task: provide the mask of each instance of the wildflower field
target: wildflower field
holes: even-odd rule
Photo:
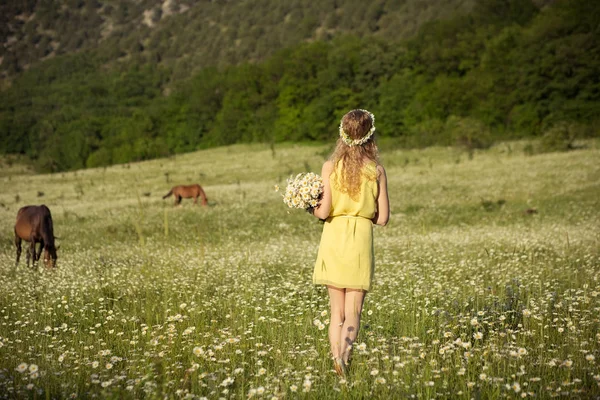
[[[593,141],[573,152],[526,155],[522,143],[504,143],[471,155],[452,148],[383,151],[382,160],[388,173],[392,217],[387,227],[375,227],[376,275],[372,292],[367,295],[360,334],[355,345],[348,378],[340,379],[334,373],[327,340],[328,300],[325,288],[312,286],[311,277],[322,225],[304,211],[287,209],[274,185],[284,186],[289,175],[310,171],[318,173],[330,148],[319,146],[232,146],[141,163],[65,173],[35,175],[22,166],[3,163],[0,174],[0,398],[375,398],[463,399],[528,398],[600,399],[600,143]],[[26,268],[24,248],[21,264],[16,267],[12,228],[19,206],[44,203],[51,209],[59,247],[57,269]],[[193,206],[190,199],[173,208],[173,199],[161,199],[174,184],[201,183],[208,197],[209,207]]]

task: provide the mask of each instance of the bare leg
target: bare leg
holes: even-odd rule
[[[16,254],[16,263],[15,265],[17,266],[19,262],[21,253],[22,252],[22,248],[21,246],[22,240],[19,236],[15,235]]]
[[[356,290],[346,289],[345,298],[345,307],[344,311],[345,319],[342,327],[340,339],[341,344],[340,351],[340,355],[345,363],[347,364],[350,357],[352,346],[358,334],[362,309],[366,292],[362,290]]]
[[[332,355],[335,359],[342,356],[340,339],[342,336],[342,328],[345,317],[344,313],[345,295],[346,297],[345,289],[341,289],[330,286],[328,286],[328,290],[330,298],[330,302],[331,312],[329,330],[329,337]]]

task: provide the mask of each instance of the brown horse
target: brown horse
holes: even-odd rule
[[[197,204],[197,198],[200,197],[202,198],[202,205],[205,206],[208,204],[206,195],[204,191],[201,186],[197,184],[191,185],[180,185],[172,187],[170,191],[162,198],[165,199],[172,195],[175,197],[174,205],[177,205],[181,203],[182,198],[194,198],[194,204]]]
[[[26,206],[19,209],[14,229],[15,235],[15,243],[17,251],[16,256],[16,265],[18,265],[21,253],[21,242],[24,240],[30,243],[27,255],[27,266],[29,266],[30,259],[33,254],[33,265],[39,259],[44,248],[44,262],[46,267],[55,267],[57,258],[52,218],[49,208],[43,204],[39,206]],[[40,243],[39,250],[36,255],[36,243]]]

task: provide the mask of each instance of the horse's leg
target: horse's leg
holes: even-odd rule
[[[32,261],[32,267],[35,267],[37,261],[36,246],[37,242],[33,241],[31,243]]]
[[[15,234],[15,238],[16,254],[16,264],[14,265],[18,266],[19,261],[22,250],[21,246],[22,240],[19,236]]]
[[[176,196],[175,205],[180,205],[182,200],[182,196],[180,195],[178,195]]]
[[[196,195],[194,196],[194,200],[193,204],[196,205],[197,203],[198,196]]]
[[[36,255],[35,252],[35,244],[34,247],[34,260],[35,262],[39,261],[40,258],[45,245],[43,238],[40,242],[39,249],[39,250]]]
[[[28,246],[27,259],[27,267],[31,266],[30,265],[30,261],[32,256],[32,251],[35,256],[35,243],[32,238],[32,240]],[[35,263],[35,260],[34,260],[32,264]]]

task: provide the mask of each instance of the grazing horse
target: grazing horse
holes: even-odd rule
[[[202,198],[202,205],[205,206],[208,204],[206,195],[204,191],[201,186],[197,184],[191,185],[180,185],[172,187],[171,190],[162,198],[165,199],[172,195],[175,197],[174,205],[180,205],[182,198],[194,198],[194,204],[197,204],[197,198],[200,197]]]
[[[22,239],[31,243],[27,255],[27,266],[29,266],[30,259],[33,254],[33,265],[39,259],[44,248],[44,263],[46,267],[55,267],[57,258],[52,218],[49,208],[43,204],[39,206],[27,206],[20,208],[18,212],[14,229],[15,234],[16,256],[16,265],[18,265],[21,253],[21,245]],[[40,243],[39,251],[36,255],[36,243]]]

